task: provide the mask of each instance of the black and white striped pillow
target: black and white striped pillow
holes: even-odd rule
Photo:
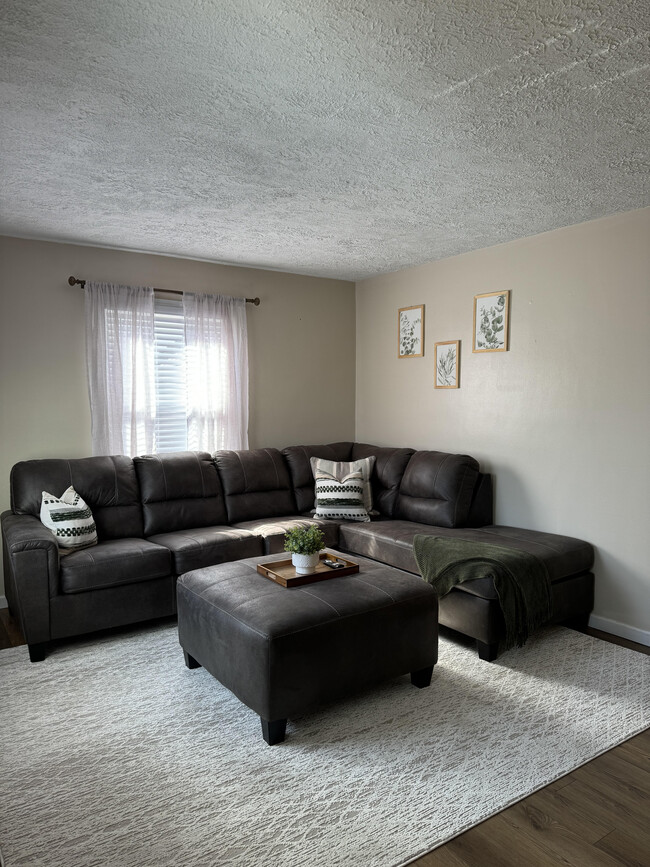
[[[326,474],[331,475],[340,482],[354,473],[361,472],[363,487],[363,503],[367,512],[371,512],[373,506],[372,497],[372,490],[370,480],[376,460],[376,456],[372,455],[355,461],[345,461],[337,462],[326,459],[314,457],[310,459],[313,477],[317,479],[319,475]]]
[[[97,544],[98,540],[95,522],[90,509],[78,493],[71,486],[58,498],[43,490],[40,514],[40,521],[55,534],[59,547],[70,551],[87,547]]]
[[[363,522],[369,522],[370,518],[363,502],[364,486],[363,474],[358,471],[349,474],[340,479],[333,474],[322,471],[317,471],[315,480],[316,510],[314,514],[314,518],[345,520]]]

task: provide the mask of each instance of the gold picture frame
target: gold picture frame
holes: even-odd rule
[[[424,356],[424,305],[416,305],[398,309],[398,359],[420,357]]]
[[[474,295],[473,338],[472,352],[476,353],[481,352],[498,352],[507,351],[509,347],[509,311],[510,290]]]
[[[434,344],[435,372],[434,387],[438,389],[457,389],[460,385],[460,340],[440,341]]]

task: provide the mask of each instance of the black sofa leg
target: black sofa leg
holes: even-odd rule
[[[260,717],[261,720],[262,732],[264,739],[268,745],[275,745],[284,741],[286,732],[287,718],[270,721]]]
[[[39,662],[44,660],[47,652],[48,646],[47,641],[42,643],[38,643],[28,644],[28,648],[30,660],[32,663]]]
[[[424,688],[429,686],[431,682],[433,670],[433,665],[413,672],[411,672],[411,684],[419,688]]]
[[[563,625],[574,630],[585,633],[588,629],[590,613],[585,614],[577,615],[564,621]]]
[[[499,646],[498,642],[492,643],[485,643],[478,640],[476,641],[479,658],[484,661],[491,662],[497,659]]]
[[[183,650],[185,663],[188,669],[193,669],[201,667],[201,665],[194,657],[190,655],[187,651]]]

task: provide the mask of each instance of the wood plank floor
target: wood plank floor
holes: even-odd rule
[[[650,867],[650,728],[642,733],[480,824],[414,862],[412,867],[557,867],[562,864],[571,867]],[[19,628],[6,609],[0,609],[0,650],[25,644]],[[649,648],[589,628],[591,635],[650,655]]]

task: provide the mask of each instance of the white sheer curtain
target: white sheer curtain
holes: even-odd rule
[[[136,455],[154,451],[155,382],[154,375],[154,296],[152,288],[132,287],[102,283],[87,282],[85,287],[86,353],[91,413],[92,454],[117,454]]]
[[[157,307],[153,289],[87,282],[85,292],[86,314],[86,353],[91,412],[93,454],[118,454],[135,455],[180,448],[213,452],[220,448],[241,449],[248,447],[248,375],[247,330],[245,299],[183,292],[182,314],[178,311],[180,330],[173,337],[174,353],[169,352],[169,331],[165,326],[165,311]],[[177,357],[173,401],[169,399],[169,367],[171,356]],[[173,446],[165,432],[171,424],[176,432]],[[186,416],[187,440],[183,439],[182,420]],[[162,372],[157,386],[156,369]]]
[[[246,304],[245,299],[214,295],[183,293],[187,371],[188,429],[188,448],[192,450],[243,449],[248,447],[248,365]]]

